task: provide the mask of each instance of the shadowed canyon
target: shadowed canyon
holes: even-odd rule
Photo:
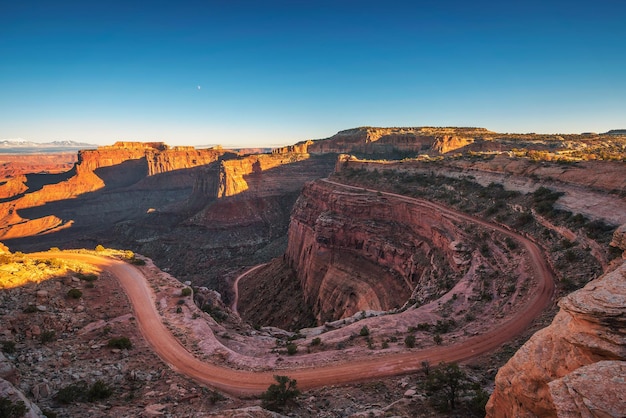
[[[305,393],[283,412],[298,416],[618,416],[625,410],[623,375],[626,345],[624,333],[626,189],[626,136],[620,133],[569,135],[502,134],[481,128],[359,128],[342,131],[326,139],[305,141],[265,153],[248,153],[216,148],[171,147],[163,143],[120,142],[53,161],[42,160],[18,168],[8,159],[0,183],[0,252],[2,339],[16,351],[2,355],[2,378],[21,391],[33,412],[43,408],[74,417],[86,408],[92,416],[186,416],[273,416],[255,396],[272,375],[294,376]],[[94,257],[109,255],[136,264],[158,317],[188,355],[224,370],[223,379],[240,372],[241,389],[184,371],[149,334],[120,275],[126,272],[101,262],[93,269],[100,278],[86,282],[87,269],[69,249],[87,248]],[[101,409],[97,404],[63,403],[56,394],[78,380],[92,383],[97,379],[119,387]],[[446,366],[460,361],[462,377],[452,407],[432,381]],[[137,348],[113,351],[104,347],[111,335],[129,335]],[[54,332],[55,339],[42,343],[44,332]],[[67,295],[72,288],[81,290],[76,301]],[[90,370],[96,357],[103,370]]]

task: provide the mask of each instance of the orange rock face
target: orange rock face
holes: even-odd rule
[[[308,153],[357,153],[376,154],[400,152],[418,153],[425,152],[445,153],[465,146],[474,142],[474,136],[489,133],[489,131],[479,128],[375,128],[368,127],[342,131],[327,139],[303,142],[294,146],[306,147]]]
[[[626,311],[626,262],[623,262],[618,268],[591,282],[582,289],[563,298],[559,303],[561,309],[550,326],[536,333],[498,372],[494,391],[487,405],[487,417],[548,417],[552,416],[575,417],[622,417],[626,408]]]
[[[196,179],[182,170],[214,162],[223,157],[226,152],[222,150],[207,149],[203,150],[171,148],[161,143],[118,143],[113,146],[78,152],[78,161],[72,170],[61,174],[45,176],[36,187],[18,177],[0,186],[0,193],[7,198],[5,202],[0,204],[0,239],[18,238],[53,231],[71,226],[71,219],[62,219],[56,216],[43,215],[21,216],[24,210],[43,206],[49,203],[74,199],[82,195],[104,189],[111,190],[145,183],[145,188],[150,188],[150,178],[157,179],[160,174],[181,171],[180,176],[168,176],[167,181],[159,177],[159,185],[161,189],[168,186],[185,187],[191,188]]]
[[[457,256],[455,241],[464,235],[457,227],[434,211],[399,203],[390,203],[385,197],[346,191],[321,181],[306,185],[293,210],[289,230],[289,242],[285,257],[289,265],[296,271],[307,302],[313,308],[317,321],[321,323],[347,317],[364,310],[389,310],[403,305],[412,297],[427,301],[440,290],[436,277],[444,277],[463,268]]]

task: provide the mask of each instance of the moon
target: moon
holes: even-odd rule
[[[199,85],[197,85],[197,89],[200,90],[201,88],[201,86]]]

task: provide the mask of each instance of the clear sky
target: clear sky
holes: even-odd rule
[[[310,1],[288,0],[158,1],[59,1],[0,0],[0,139],[20,138],[41,142],[65,139],[104,144],[120,140],[159,140],[174,145],[274,146],[330,136],[339,130],[362,126],[478,126],[501,132],[571,133],[626,128],[626,0],[429,1],[359,0]]]

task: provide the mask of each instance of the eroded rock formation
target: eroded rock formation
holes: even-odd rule
[[[70,199],[83,198],[100,200],[91,205],[91,209],[77,215],[85,221],[91,220],[102,223],[112,214],[112,221],[131,215],[132,207],[138,207],[134,214],[145,212],[151,205],[162,205],[172,200],[165,190],[184,190],[187,196],[196,180],[189,170],[234,155],[223,150],[207,149],[203,150],[170,148],[161,143],[127,143],[90,150],[80,151],[74,168],[66,173],[33,178],[21,182],[24,186],[9,181],[3,186],[11,188],[11,194],[0,207],[0,219],[3,225],[0,229],[0,239],[14,239],[71,228],[76,219],[75,203],[69,203]],[[152,195],[148,199],[127,193],[125,197],[113,202],[109,200],[111,190],[132,187],[145,191],[158,188],[162,193]],[[98,191],[106,191],[107,195],[89,194]],[[90,207],[84,200],[78,206]]]
[[[474,142],[478,138],[491,132],[482,128],[430,128],[426,127],[412,128],[385,128],[363,127],[341,131],[329,138],[313,141],[306,141],[295,145],[294,147],[306,147],[308,153],[347,153],[370,154],[382,154],[407,153],[414,154],[426,152],[445,153],[465,146]]]
[[[286,261],[296,272],[303,289],[306,303],[311,306],[319,323],[346,317],[365,310],[386,310],[402,307],[411,297],[421,301],[428,300],[441,290],[443,276],[452,277],[464,268],[464,257],[460,255],[459,248],[464,246],[455,241],[464,235],[452,222],[434,211],[416,207],[401,201],[391,202],[386,197],[338,188],[323,181],[317,181],[305,187],[293,210],[289,231],[289,242],[285,257]]]
[[[552,416],[583,417],[599,416],[606,417],[622,417],[626,407],[626,383],[624,379],[626,366],[626,262],[622,262],[616,269],[591,282],[581,289],[565,297],[559,302],[560,310],[550,326],[536,333],[499,371],[496,377],[496,386],[487,406],[488,417],[548,417]],[[615,242],[623,243],[624,227],[616,233]]]

